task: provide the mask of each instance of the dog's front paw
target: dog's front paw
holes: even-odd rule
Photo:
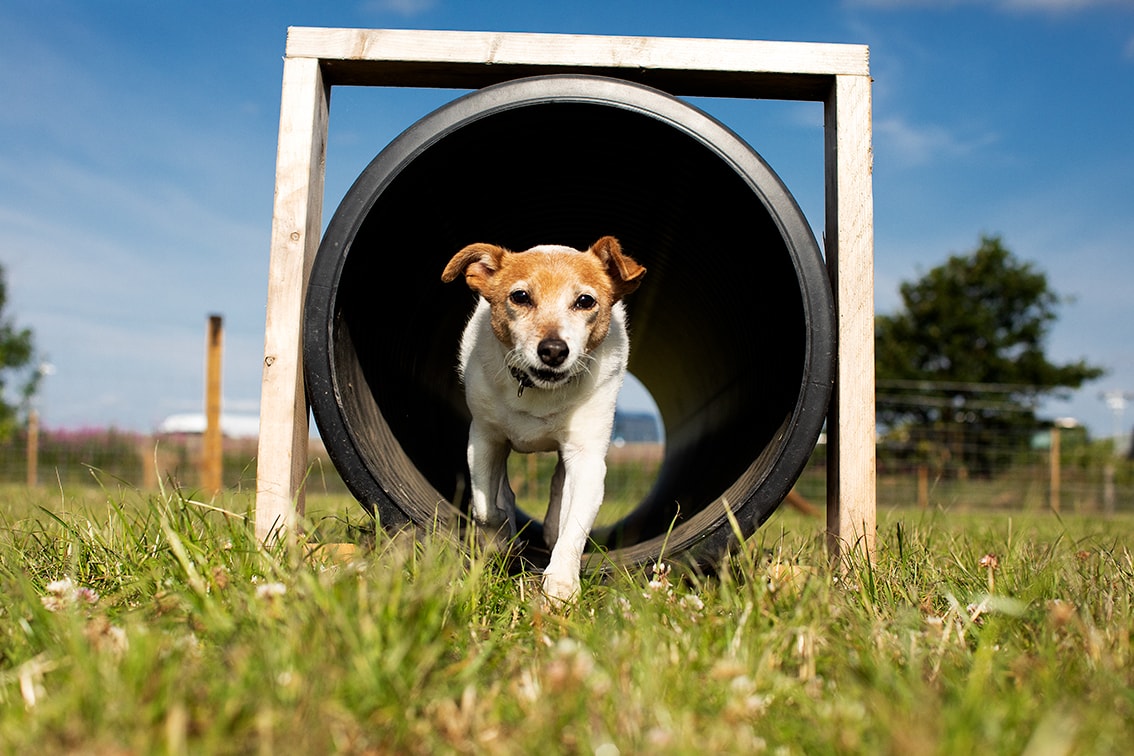
[[[479,548],[484,554],[507,553],[510,549],[513,538],[507,525],[478,525],[476,529],[476,541]]]
[[[577,573],[572,573],[565,575],[561,575],[555,572],[545,572],[542,581],[542,590],[545,599],[550,608],[555,609],[566,607],[575,603],[580,593],[580,580]]]

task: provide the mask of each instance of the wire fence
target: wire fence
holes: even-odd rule
[[[104,485],[117,483],[142,490],[156,490],[160,486],[191,491],[201,486],[204,445],[201,434],[185,433],[151,435],[111,429],[40,431],[30,439],[25,430],[0,443],[0,483],[48,486]],[[253,438],[224,438],[222,450],[222,484],[228,490],[255,490],[257,441]],[[347,488],[335,470],[321,442],[314,440],[310,444],[308,486],[311,491],[347,494]]]
[[[1134,510],[1134,463],[1112,439],[1092,440],[1082,428],[1053,427],[979,432],[963,422],[943,422],[916,432],[880,431],[877,447],[878,506],[1022,510],[1051,509],[1067,512],[1104,513]],[[0,442],[0,483],[59,486],[119,484],[153,491],[160,485],[193,491],[201,485],[202,438],[195,434],[148,435],[105,429],[39,432],[33,471],[26,431]],[[612,447],[608,462],[607,493],[609,499],[637,501],[646,494],[664,462],[664,448],[658,444],[629,444]],[[229,490],[256,490],[255,439],[225,439],[223,449],[223,484]],[[820,508],[825,500],[828,449],[820,443],[796,485],[796,498]],[[313,493],[348,494],[348,490],[317,439],[309,450],[310,467],[306,486]],[[520,496],[537,493],[533,486],[546,484],[547,465],[520,457],[511,476]]]
[[[916,507],[955,510],[1052,510],[1057,512],[1096,513],[1134,512],[1134,463],[1125,451],[1129,447],[1124,439],[1091,440],[1082,428],[1049,427],[988,435],[972,433],[943,424],[935,428],[921,429],[915,443],[902,432],[879,432],[877,447],[877,502],[879,507]],[[819,446],[797,483],[795,490],[817,506],[825,501],[827,468],[825,447]]]

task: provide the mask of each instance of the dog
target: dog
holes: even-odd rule
[[[552,555],[541,580],[544,596],[561,605],[572,603],[579,595],[582,552],[604,497],[606,457],[611,435],[616,401],[625,374],[629,351],[624,298],[638,287],[647,269],[623,252],[616,238],[605,235],[585,251],[559,245],[540,245],[518,253],[485,242],[467,245],[450,260],[441,276],[448,283],[462,274],[479,299],[461,337],[458,368],[471,416],[467,453],[471,484],[471,516],[476,523],[499,541],[516,535],[515,497],[507,478],[506,464],[509,453],[558,452],[543,535]]]

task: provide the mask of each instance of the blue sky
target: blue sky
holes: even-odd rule
[[[957,253],[974,250],[982,234],[1000,234],[1009,248],[1047,273],[1056,291],[1068,297],[1048,343],[1054,360],[1086,359],[1110,371],[1069,400],[1047,406],[1047,414],[1076,416],[1100,436],[1112,432],[1114,418],[1098,394],[1105,390],[1134,390],[1134,253],[1130,230],[1134,212],[1134,0],[835,0],[828,2],[590,2],[555,3],[439,0],[312,2],[7,0],[0,8],[0,262],[8,275],[8,314],[35,331],[39,352],[56,367],[40,394],[40,410],[47,427],[107,426],[147,432],[172,413],[199,411],[202,404],[205,325],[210,312],[225,315],[225,410],[255,413],[258,402],[282,60],[287,26],[449,29],[736,38],[869,44],[874,78],[876,301],[880,313],[898,305],[897,287]],[[822,225],[822,112],[818,104],[697,100],[751,143],[783,178],[816,228]],[[390,139],[455,93],[413,90],[336,89],[332,101],[325,221],[362,168]]]

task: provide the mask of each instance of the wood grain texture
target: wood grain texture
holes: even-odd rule
[[[876,508],[874,309],[871,81],[865,76],[837,76],[826,109],[826,239],[827,261],[835,297],[838,340],[835,390],[828,420],[828,547],[833,560],[844,562],[856,553],[873,562],[875,552]]]
[[[205,493],[211,496],[221,492],[223,485],[223,437],[221,425],[223,334],[223,318],[217,314],[209,317],[206,334],[206,369],[205,412],[206,424],[202,442],[201,486]]]
[[[329,94],[316,59],[285,59],[283,79],[267,301],[257,469],[256,537],[267,542],[282,532],[294,533],[303,509],[302,482],[306,469],[309,428],[302,369],[302,317],[308,276],[319,242],[322,209]]]
[[[329,84],[474,88],[522,76],[565,72],[609,75],[645,83],[675,94],[815,100],[823,100],[833,75],[846,74],[866,75],[869,67],[867,46],[857,45],[713,39],[401,30],[326,29],[295,27],[288,30],[287,56],[321,59]]]

